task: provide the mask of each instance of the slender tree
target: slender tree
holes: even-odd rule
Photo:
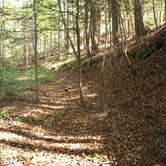
[[[77,61],[79,68],[79,74],[78,72],[79,78],[79,87],[80,99],[80,103],[82,107],[85,107],[85,103],[82,91],[82,74],[81,63],[81,59],[80,44],[81,44],[80,41],[80,30],[79,23],[80,13],[80,9],[79,0],[76,0],[76,26],[77,42],[77,51],[78,63]]]
[[[166,22],[166,0],[164,0],[164,6],[165,4],[164,9],[164,22]]]
[[[119,44],[118,34],[119,26],[119,11],[120,13],[119,1],[117,0],[109,0],[109,1],[111,8],[112,14],[111,12],[112,22],[112,41],[114,45],[118,46]]]
[[[97,2],[99,1],[94,0],[90,0],[90,32],[91,36],[90,34],[91,40],[91,51],[93,55],[94,53],[94,49],[95,51],[98,47],[100,38],[100,23],[99,25],[100,19],[100,11],[98,3]]]
[[[157,19],[156,14],[155,4],[155,0],[152,0],[153,12],[154,20],[156,28],[158,27]]]
[[[82,76],[81,71],[82,73],[81,68],[81,57],[80,42],[80,32],[79,23],[80,13],[80,9],[79,0],[76,0],[76,17],[75,15],[76,22],[76,26],[75,30],[76,28],[77,44],[77,52],[75,46],[76,45],[74,45],[70,35],[68,30],[67,32],[66,30],[68,36],[68,38],[72,47],[74,54],[76,58],[79,69],[78,77],[79,81],[79,89],[80,99],[80,103],[82,107],[85,107],[85,103],[82,91]],[[66,29],[67,29],[67,24],[66,24],[64,16],[62,10],[61,6],[61,2],[62,1],[58,0],[58,4],[62,20],[63,24],[65,28]]]
[[[90,58],[91,57],[90,46],[90,37],[89,26],[89,22],[88,24],[89,20],[89,7],[90,5],[89,0],[85,0],[85,4],[84,9],[85,14],[84,18],[85,16],[84,25],[84,30],[85,42],[85,46],[87,57]]]
[[[5,34],[5,17],[4,12],[5,6],[5,2],[6,1],[2,0],[2,12],[1,16],[2,22],[0,24],[1,24],[1,28],[0,41],[0,49],[1,63],[1,67],[4,67],[5,65],[5,42],[4,38]]]
[[[34,21],[34,50],[35,64],[35,80],[36,94],[36,102],[39,102],[39,97],[38,82],[38,55],[37,46],[38,42],[37,31],[37,11],[36,6],[37,8],[37,0],[34,0],[33,3],[33,7]]]
[[[139,38],[145,34],[145,30],[144,26],[143,17],[142,13],[141,0],[134,0],[134,13],[135,27],[135,34],[137,38]]]

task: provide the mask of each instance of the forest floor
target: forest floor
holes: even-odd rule
[[[20,121],[13,121],[8,118],[4,118],[0,124],[0,166],[56,166],[75,166],[79,165],[84,166],[105,166],[110,165],[131,166],[135,165],[139,166],[151,166],[158,165],[163,166],[166,162],[166,113],[166,55],[161,50],[141,62],[137,63],[137,69],[134,74],[127,66],[124,58],[122,58],[116,63],[114,68],[111,68],[108,61],[101,72],[101,64],[95,64],[90,71],[83,73],[83,92],[86,103],[86,109],[81,109],[79,102],[79,97],[77,71],[72,69],[54,74],[57,81],[56,85],[46,84],[48,85],[40,85],[40,104],[35,104],[25,101],[12,101],[5,103],[1,103],[1,108],[5,107],[9,112],[10,117],[19,117]]]

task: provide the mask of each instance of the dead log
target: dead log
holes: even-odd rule
[[[143,59],[154,51],[162,47],[162,46],[166,40],[166,25],[165,25],[160,28],[152,32],[147,34],[147,35],[143,37],[138,41],[134,41],[134,42],[129,44],[128,48],[128,52],[127,52],[129,56],[134,56],[134,57],[138,56],[142,59]]]
[[[150,32],[145,36],[144,36],[139,40],[131,39],[124,43],[128,43],[124,46],[126,50],[127,48],[127,52],[126,52],[128,56],[137,57],[138,55],[140,59],[143,59],[154,51],[160,48],[166,40],[166,23],[159,28]],[[108,58],[113,57],[113,59],[118,56],[122,56],[124,53],[123,47],[119,47],[121,48],[109,48],[105,50],[103,50],[95,56],[92,57],[84,60],[82,64],[84,66],[89,65],[89,61],[92,64],[100,62],[102,62],[104,56],[106,63]]]

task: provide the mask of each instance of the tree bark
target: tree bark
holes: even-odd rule
[[[35,63],[35,81],[36,95],[36,102],[39,102],[39,97],[38,82],[38,57],[37,46],[38,42],[37,31],[37,15],[36,4],[36,0],[34,0],[33,3],[33,7],[34,21],[34,49]]]
[[[145,34],[145,30],[143,20],[142,9],[141,5],[141,1],[139,0],[134,0],[134,12],[135,26],[135,34],[138,39]]]
[[[85,107],[84,96],[83,98],[82,87],[82,82],[81,67],[81,58],[80,43],[80,35],[79,20],[80,13],[79,0],[76,0],[76,35],[77,39],[76,37],[77,41],[77,52],[75,46],[72,41],[70,35],[68,31],[67,31],[68,33],[67,34],[71,45],[75,56],[76,58],[79,69],[78,78],[79,76],[78,80],[79,78],[79,87],[80,101],[80,105],[83,107]],[[58,4],[59,6],[60,12],[62,19],[62,21],[64,25],[65,29],[67,29],[67,26],[65,21],[64,18],[61,7],[61,3],[60,0],[58,0]]]
[[[158,27],[156,14],[155,5],[155,0],[152,0],[153,12],[154,20],[156,28]]]
[[[166,22],[166,0],[164,0],[164,6],[165,4],[164,9],[164,22]]]
[[[88,24],[89,20],[89,7],[90,5],[88,0],[85,0],[85,8],[84,6],[85,12],[85,18],[84,27],[85,41],[85,45],[87,57],[90,58],[91,56],[90,47],[89,43],[90,45],[90,38],[88,25],[90,24]]]
[[[77,8],[76,11],[77,9],[76,14],[76,26],[77,42],[77,51],[78,63],[77,61],[79,68],[79,74],[78,72],[79,78],[79,86],[80,100],[80,104],[83,108],[85,107],[85,103],[82,91],[82,75],[81,62],[81,58],[80,43],[80,32],[79,23],[80,11],[79,0],[76,0],[76,4]]]
[[[100,37],[100,12],[99,5],[98,5],[96,0],[91,0],[90,3],[90,12],[91,10],[90,16],[90,20],[91,36],[91,51],[93,56],[95,50],[98,48]]]
[[[111,8],[112,14],[111,12],[112,22],[112,39],[113,45],[118,46],[119,44],[118,32],[119,26],[119,12],[120,8],[117,0],[109,0],[110,2]]]

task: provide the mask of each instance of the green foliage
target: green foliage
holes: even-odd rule
[[[21,121],[21,117],[17,116],[15,117],[11,117],[9,114],[9,109],[5,107],[1,110],[0,111],[0,123],[3,119],[7,119],[11,121],[11,122],[15,121],[16,122],[20,122]]]
[[[21,122],[21,117],[17,116],[12,119],[12,120],[16,122]]]
[[[44,84],[49,83],[54,84],[56,83],[54,77],[54,71],[43,68],[40,68],[38,69],[39,83]],[[33,84],[35,80],[34,77],[35,79],[35,70],[34,68],[30,68],[26,70],[24,74],[24,77],[26,77],[28,82]]]
[[[86,152],[82,153],[83,156],[88,159],[95,158],[96,158],[98,159],[102,157],[101,154],[97,153],[92,154],[91,152]]]
[[[54,75],[53,71],[48,70],[44,69],[45,70],[40,70],[40,71],[39,75],[40,73],[39,78],[39,83],[47,84],[46,83],[56,84],[56,82],[54,78],[53,79]]]
[[[24,87],[21,82],[21,81],[18,80],[18,78],[20,74],[21,73],[17,70],[12,68],[3,68],[1,69],[0,70],[0,99],[9,98],[11,98],[17,96],[23,92],[25,88]]]
[[[21,97],[27,93],[28,92],[34,90],[35,80],[35,72],[34,68],[25,69],[27,70],[23,73],[21,73],[18,69],[12,68],[1,68],[0,71],[0,100],[5,99],[12,99],[17,97]],[[44,84],[49,83],[54,84],[56,83],[54,77],[53,71],[47,70],[43,68],[39,68],[39,83]]]
[[[0,110],[0,122],[4,117],[8,116],[9,112],[10,111],[6,108],[2,108],[4,109]]]

